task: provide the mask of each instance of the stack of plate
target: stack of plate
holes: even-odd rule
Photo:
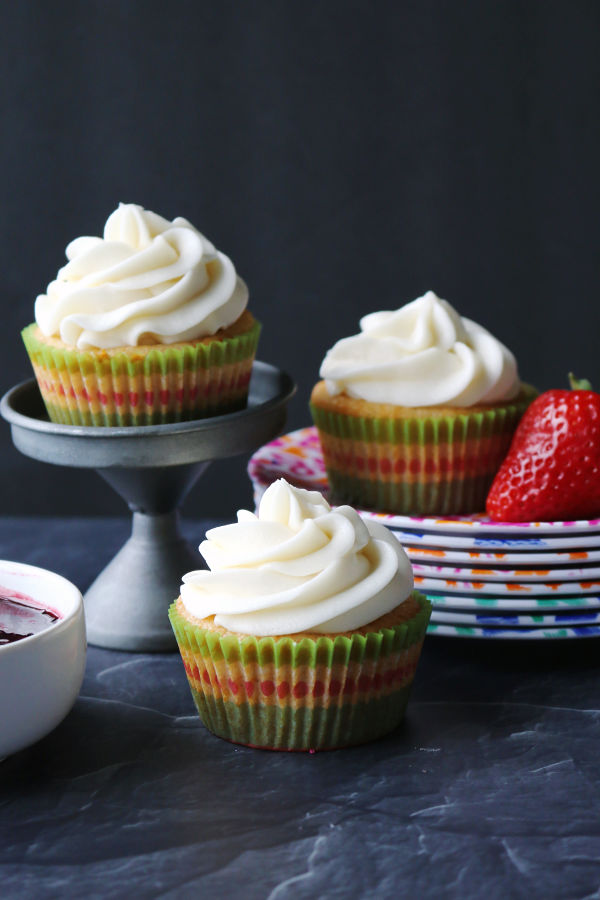
[[[429,632],[437,635],[483,638],[525,639],[600,637],[600,519],[563,522],[497,523],[480,514],[444,518],[405,516],[359,510],[363,517],[381,522],[393,531],[403,545],[413,565],[416,587],[431,599],[433,609]],[[254,487],[256,504],[267,486],[281,476],[297,486],[328,493],[328,485],[316,428],[309,427],[285,435],[258,450],[250,460],[248,471]]]

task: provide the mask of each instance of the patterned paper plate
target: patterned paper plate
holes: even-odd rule
[[[486,597],[474,593],[469,595],[447,594],[440,594],[428,592],[426,594],[435,609],[451,609],[455,611],[465,610],[470,612],[487,610],[507,612],[536,612],[540,614],[548,614],[552,611],[569,610],[573,612],[594,609],[600,609],[600,595],[590,595],[566,597],[547,597],[543,598],[531,597]]]
[[[460,535],[472,540],[484,538],[513,538],[529,540],[534,539],[541,535],[548,535],[550,539],[561,536],[567,536],[596,534],[600,537],[600,519],[580,520],[569,522],[535,522],[509,523],[495,522],[482,513],[444,518],[408,516],[367,511],[361,511],[365,515],[370,515],[392,528],[427,534],[433,539],[440,535]]]
[[[326,494],[329,488],[318,435],[316,428],[307,427],[282,436],[263,446],[253,454],[248,465],[248,474],[256,489],[260,494],[276,479],[284,477],[291,483],[307,489],[318,490]]]
[[[251,458],[247,469],[258,493],[279,477],[285,477],[300,487],[327,492],[328,484],[317,430],[313,425],[294,431],[275,440],[259,449]],[[360,510],[366,516],[375,518],[392,528],[427,532],[433,534],[453,534],[473,537],[485,534],[529,538],[539,534],[564,535],[597,532],[600,544],[600,518],[589,520],[546,522],[506,523],[492,520],[483,513],[464,516],[435,517],[429,516],[408,516]]]
[[[590,580],[575,582],[559,582],[528,584],[517,582],[504,584],[495,582],[469,581],[450,579],[423,578],[419,575],[415,575],[415,588],[424,593],[433,592],[466,594],[470,593],[483,594],[491,596],[526,596],[541,597],[548,596],[597,594],[600,590],[600,580]]]
[[[411,560],[420,563],[433,563],[446,565],[455,564],[481,568],[499,567],[503,566],[512,567],[522,566],[526,568],[537,566],[544,568],[577,564],[600,563],[600,549],[587,551],[583,550],[561,551],[556,552],[544,551],[529,553],[525,551],[511,553],[488,551],[467,551],[422,547],[416,547],[404,544],[404,548]]]
[[[570,581],[575,582],[595,580],[600,586],[600,568],[596,567],[582,568],[559,568],[555,567],[539,569],[516,569],[462,568],[458,567],[425,565],[411,560],[414,573],[420,577],[428,579],[450,580],[454,581],[461,580],[480,583],[485,582],[490,583],[490,590],[494,590],[497,584],[505,584],[515,582],[544,586],[544,582]]]
[[[488,537],[481,535],[471,537],[460,535],[432,534],[428,532],[422,532],[398,530],[392,527],[391,529],[401,542],[413,546],[424,546],[436,548],[481,551],[513,551],[517,550],[536,551],[546,550],[552,552],[574,550],[588,551],[600,548],[600,534],[579,535],[574,537],[565,536],[545,537],[537,534],[531,538],[521,538],[517,537],[503,538],[496,536]],[[373,514],[367,514],[364,518],[371,518]]]
[[[467,626],[494,627],[564,627],[600,624],[600,611],[596,611],[542,615],[512,614],[508,613],[491,615],[483,613],[471,614],[442,610],[434,610],[431,615],[431,622],[446,624],[455,624]]]
[[[529,640],[558,640],[590,638],[600,638],[600,625],[553,628],[536,627],[532,628],[506,627],[482,627],[441,624],[433,622],[428,627],[428,634],[435,636],[474,638],[482,639]]]
[[[404,529],[414,529],[433,533],[475,535],[503,535],[525,537],[533,537],[539,534],[560,535],[573,535],[579,533],[600,532],[600,519],[580,520],[574,521],[506,523],[494,521],[482,513],[443,518],[391,515],[385,515],[385,521],[389,520],[391,526]]]

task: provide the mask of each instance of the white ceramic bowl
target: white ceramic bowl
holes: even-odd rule
[[[78,589],[63,577],[45,569],[9,561],[0,561],[0,593],[3,587],[27,596],[43,606],[60,614],[60,618],[45,630],[11,643],[0,646],[0,759],[28,746],[43,737],[61,722],[73,705],[81,687],[85,667],[86,641],[82,596]]]

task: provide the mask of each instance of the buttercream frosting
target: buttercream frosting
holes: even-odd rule
[[[360,320],[361,333],[338,341],[325,356],[320,372],[330,395],[342,394],[372,402],[411,407],[421,407],[445,405],[464,407],[512,399],[519,392],[520,384],[514,355],[484,328],[467,318],[461,317],[449,303],[431,291],[397,310],[370,313]]]
[[[248,292],[245,284],[237,275],[232,261],[184,218],[175,218],[172,222],[136,204],[121,204],[106,220],[103,237],[78,237],[66,247],[67,263],[35,302],[35,319],[45,337],[58,336],[67,344],[81,349],[131,346],[156,342],[167,344],[201,338],[213,334],[237,320],[248,303]]]
[[[355,629],[368,624],[406,600],[413,588],[413,575],[408,557],[395,537],[380,523],[365,521],[349,506],[331,507],[319,493],[295,488],[282,479],[273,483],[264,494],[257,514],[244,510],[238,511],[238,522],[209,530],[199,549],[210,569],[191,572],[184,576],[181,591],[182,602],[191,615],[201,618],[214,616],[214,622],[234,632],[265,636],[304,632],[335,633]]]

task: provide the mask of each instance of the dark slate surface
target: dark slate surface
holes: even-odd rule
[[[100,897],[203,897],[283,900],[389,897],[532,898],[600,898],[600,712],[597,641],[523,645],[431,638],[426,643],[405,725],[388,738],[363,747],[315,755],[270,753],[233,746],[210,735],[196,718],[179,656],[129,654],[89,648],[86,676],[79,700],[66,720],[46,739],[0,764],[0,890],[1,898]],[[121,520],[0,520],[0,556],[52,567],[85,588],[127,536],[128,524]],[[199,543],[204,528],[187,522],[188,535]]]

